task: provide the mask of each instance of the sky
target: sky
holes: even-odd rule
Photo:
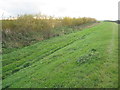
[[[72,17],[87,17],[96,18],[98,20],[117,20],[118,18],[118,4],[119,0],[0,0],[0,18],[5,18],[11,16],[15,16],[23,14],[36,14],[41,13],[43,14],[52,16],[57,17],[63,17],[67,16]]]

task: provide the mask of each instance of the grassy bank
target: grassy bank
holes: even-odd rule
[[[63,88],[67,87],[88,88],[113,88],[118,87],[118,36],[117,25],[116,23],[108,22],[103,22],[93,27],[85,29],[84,30],[75,32],[57,37],[51,38],[40,42],[33,45],[22,48],[10,53],[6,54],[3,55],[3,61],[2,59],[3,67],[3,88],[55,88],[59,87],[59,88],[63,87]]]

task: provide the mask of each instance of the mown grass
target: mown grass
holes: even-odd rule
[[[36,44],[23,48],[8,54],[4,54],[2,62],[3,62],[3,88],[48,88],[67,87],[72,88],[70,87],[85,88],[96,88],[94,87],[103,88],[113,88],[118,87],[118,59],[117,55],[118,51],[118,45],[117,24],[108,22],[102,22],[102,23],[96,26],[80,31],[65,35],[48,39],[40,42]]]

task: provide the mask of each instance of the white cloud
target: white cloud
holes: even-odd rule
[[[80,17],[93,17],[99,20],[109,19],[114,20],[118,19],[118,1],[120,0],[1,0],[0,7],[0,9],[6,11],[8,13],[12,14],[14,16],[19,14],[23,14],[28,13],[28,14],[33,13],[37,13],[42,12],[44,14],[57,16],[63,16]]]
[[[0,8],[0,19],[9,17],[10,16],[14,16],[12,14],[4,10],[1,10]]]

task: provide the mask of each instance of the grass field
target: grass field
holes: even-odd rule
[[[116,23],[108,22],[103,22],[93,27],[65,35],[57,37],[54,37],[47,40],[42,41],[33,45],[19,49],[11,53],[5,54],[4,53],[2,63],[3,65],[3,88],[55,88],[59,87],[59,88],[63,87],[63,88],[67,87],[86,88],[113,88],[118,87],[118,30],[118,26]]]

